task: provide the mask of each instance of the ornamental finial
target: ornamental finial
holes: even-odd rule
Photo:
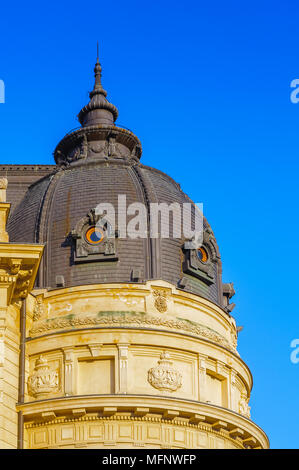
[[[89,94],[90,98],[90,102],[81,110],[78,116],[79,121],[83,127],[100,124],[114,125],[114,123],[118,116],[118,111],[116,107],[106,99],[107,93],[103,88],[101,82],[102,72],[102,68],[99,59],[99,44],[97,41],[97,58],[96,63],[94,68],[95,82],[93,90]]]

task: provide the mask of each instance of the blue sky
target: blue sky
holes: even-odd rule
[[[299,336],[298,290],[298,187],[299,105],[290,102],[290,82],[299,77],[298,36],[298,4],[294,1],[213,1],[171,1],[81,2],[73,0],[61,2],[11,2],[1,6],[1,24],[0,77],[6,85],[6,104],[0,104],[1,163],[48,164],[53,162],[52,151],[65,133],[79,125],[75,117],[88,100],[88,93],[93,85],[93,69],[96,52],[96,41],[100,40],[100,57],[103,68],[103,84],[111,101],[118,107],[120,114],[118,121],[135,132],[143,143],[143,163],[160,169],[176,179],[193,200],[204,204],[204,211],[216,235],[222,256],[224,282],[234,281],[236,292],[234,313],[238,325],[245,326],[239,337],[239,351],[254,375],[254,386],[251,399],[252,417],[268,434],[273,448],[299,448],[298,424],[299,365],[290,362],[290,342]]]

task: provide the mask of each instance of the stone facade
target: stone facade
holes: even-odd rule
[[[33,291],[27,301],[27,334],[26,391],[24,404],[17,405],[25,420],[25,443],[28,448],[123,447],[141,446],[167,448],[264,448],[268,446],[267,436],[249,418],[248,409],[242,405],[244,399],[249,399],[252,382],[250,371],[236,352],[236,322],[216,305],[205,299],[180,291],[166,281],[149,281],[143,284],[103,284],[47,291]],[[156,290],[167,292],[167,309],[161,312],[156,304]],[[37,364],[43,366],[39,376],[39,386],[32,391],[32,380],[36,384]]]

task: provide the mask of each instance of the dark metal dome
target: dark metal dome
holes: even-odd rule
[[[161,279],[169,282],[180,288],[207,298],[223,306],[223,289],[221,279],[221,262],[215,238],[209,225],[204,218],[204,238],[203,245],[207,259],[203,260],[196,256],[196,250],[188,247],[185,237],[151,238],[147,232],[146,238],[137,239],[116,237],[113,242],[105,239],[100,247],[94,247],[86,241],[87,229],[95,225],[95,208],[99,203],[106,202],[118,207],[118,195],[125,195],[127,205],[138,202],[149,208],[151,203],[182,204],[191,202],[172,178],[158,170],[142,165],[139,161],[142,151],[140,141],[133,133],[113,124],[117,116],[116,108],[108,102],[100,81],[100,66],[98,60],[95,68],[96,82],[94,90],[90,95],[92,100],[80,113],[81,128],[65,136],[56,148],[54,155],[57,165],[54,172],[30,186],[24,198],[10,217],[8,228],[11,242],[45,243],[45,250],[37,286],[49,288],[66,287],[107,282],[142,282],[149,279]]]

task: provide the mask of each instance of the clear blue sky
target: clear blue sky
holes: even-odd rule
[[[217,238],[222,256],[224,281],[234,281],[236,290],[234,314],[239,325],[245,325],[239,337],[239,351],[252,370],[254,385],[251,402],[253,419],[269,434],[272,448],[299,448],[298,423],[299,365],[290,362],[290,341],[299,336],[298,293],[298,186],[299,106],[290,102],[290,81],[299,77],[298,34],[298,4],[294,1],[171,1],[81,2],[73,0],[60,2],[7,2],[1,6],[1,24],[0,77],[6,84],[6,104],[0,104],[1,163],[48,164],[53,162],[52,153],[57,143],[67,131],[79,125],[75,117],[88,100],[88,92],[92,87],[97,38],[100,42],[100,56],[103,68],[103,84],[111,101],[118,106],[120,114],[118,122],[132,129],[143,142],[143,163],[168,172],[196,202],[203,202],[204,210]]]

